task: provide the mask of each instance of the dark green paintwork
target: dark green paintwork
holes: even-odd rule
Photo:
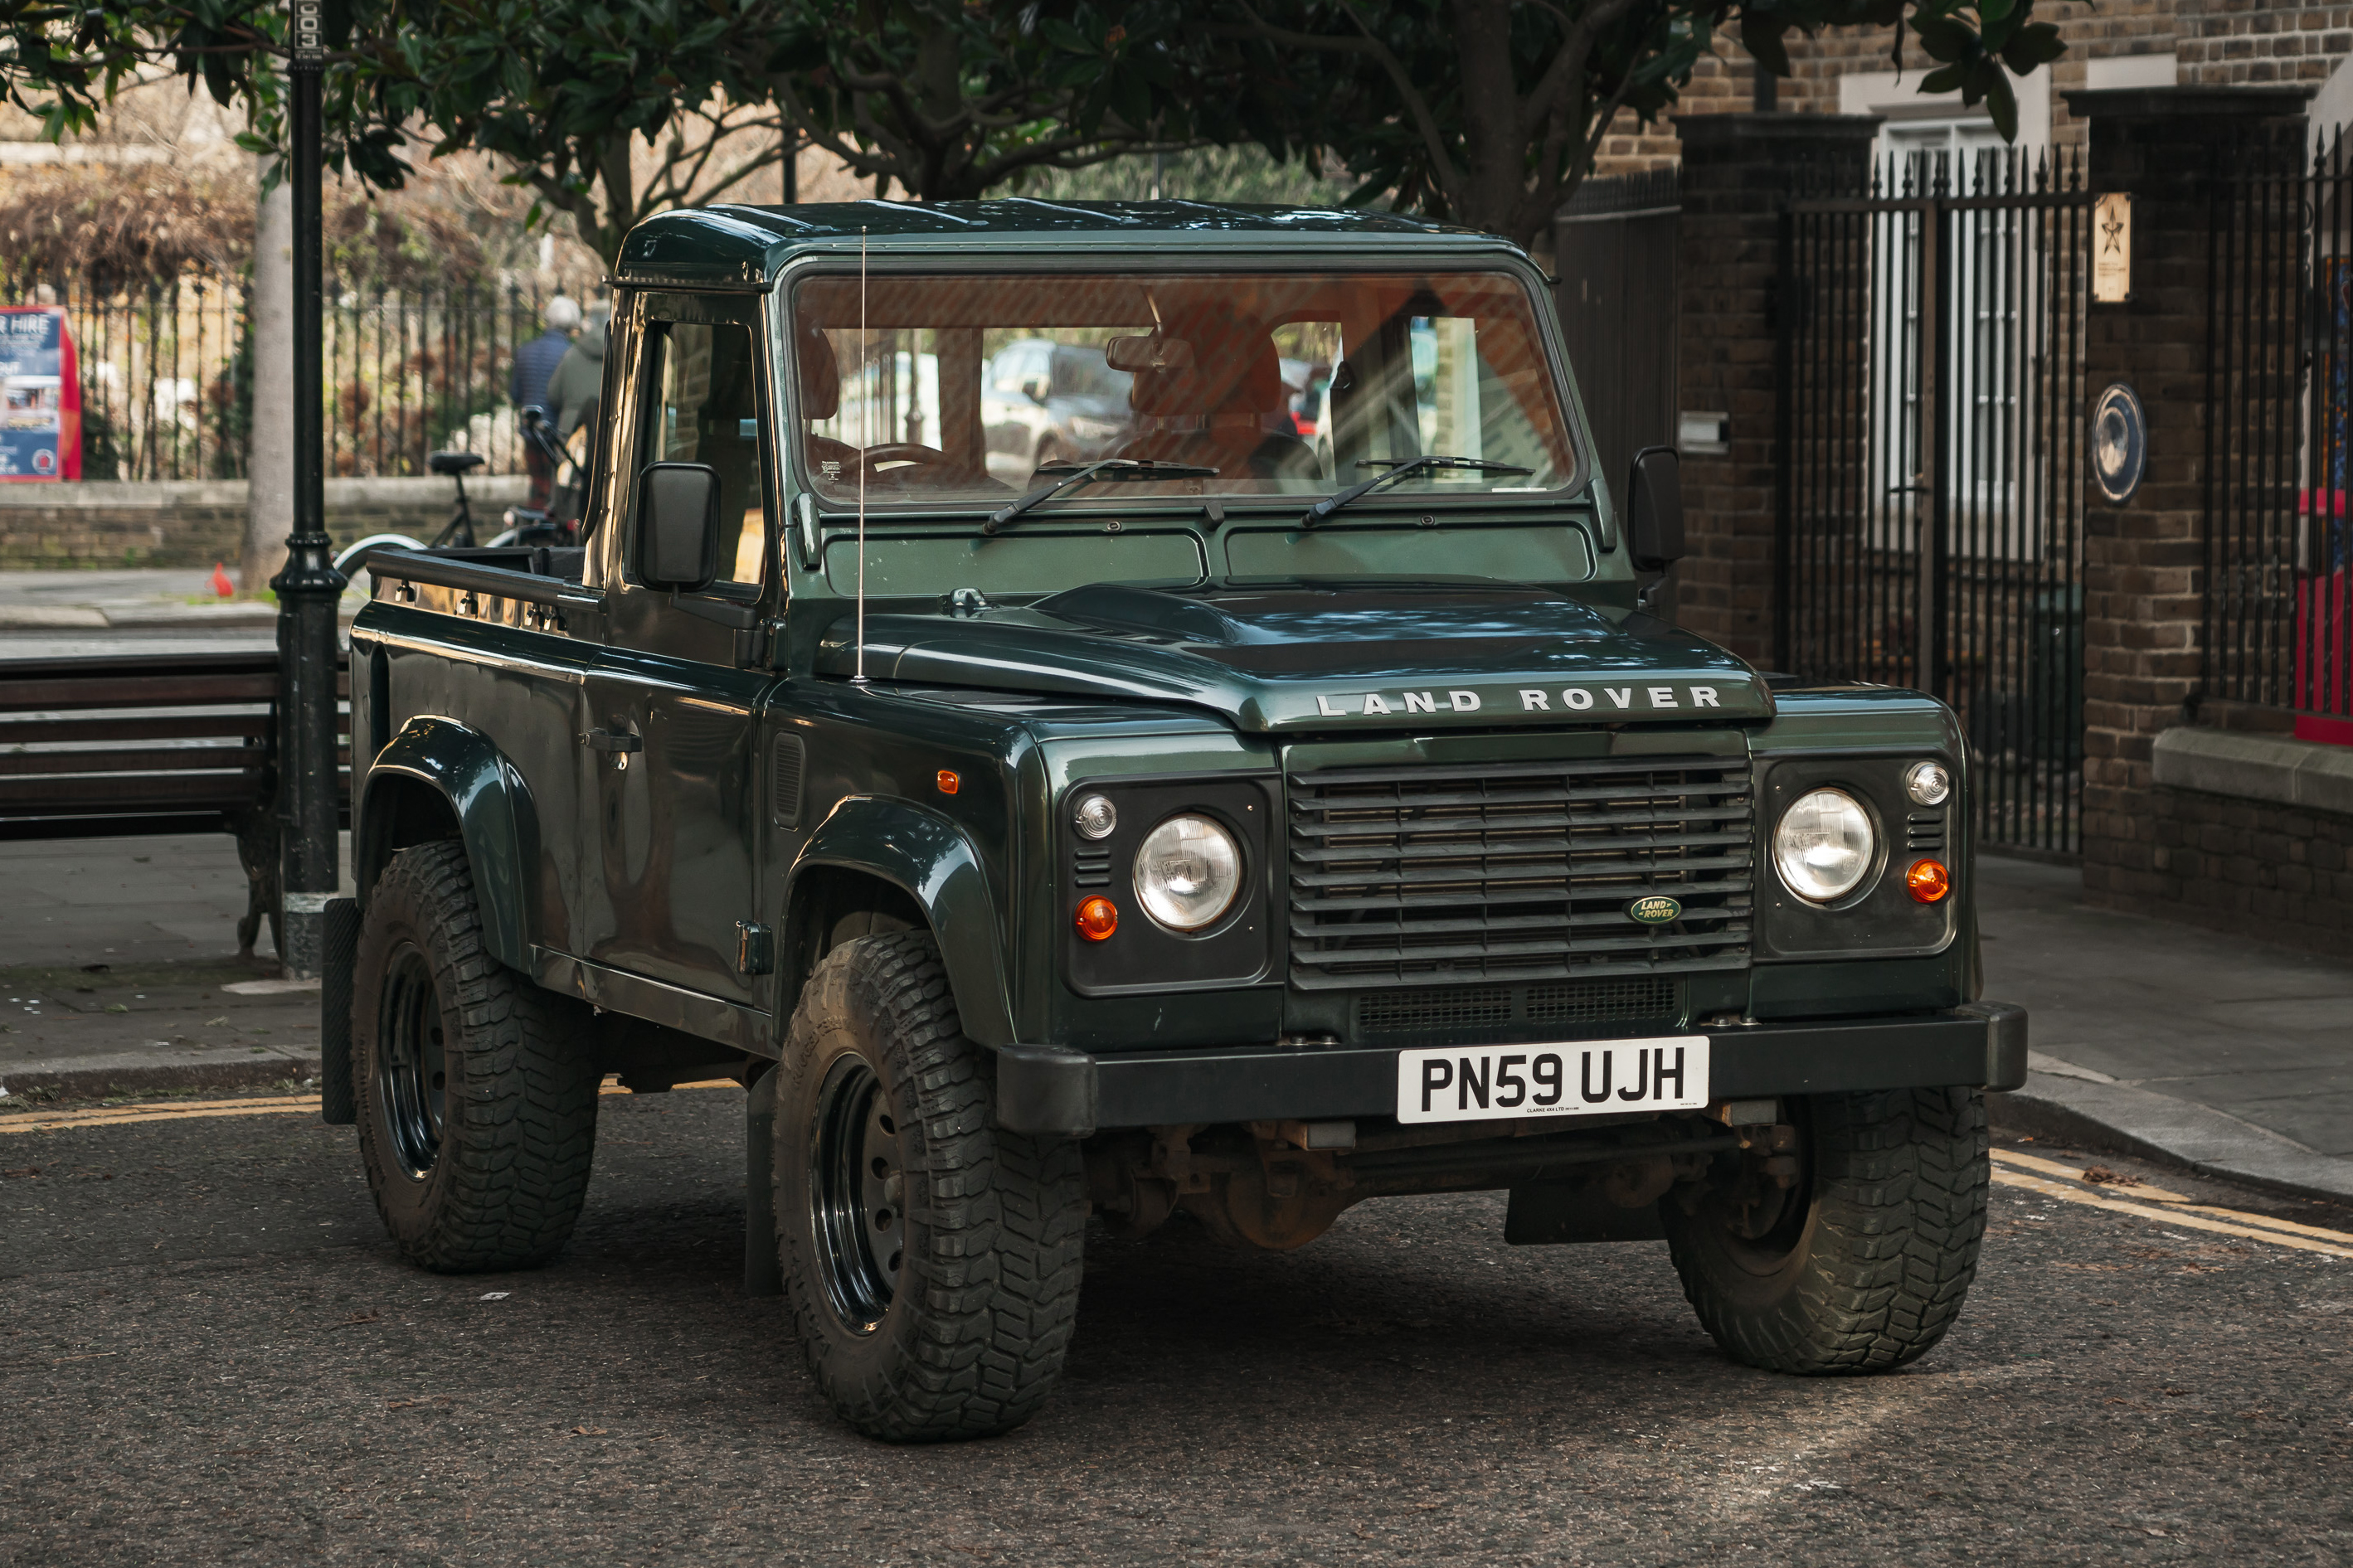
[[[966,830],[939,812],[897,798],[853,795],[832,806],[795,860],[786,879],[786,897],[811,868],[832,867],[865,871],[906,891],[925,913],[937,935],[966,1034],[987,1045],[1010,1045],[1017,1040],[1005,980],[1005,955],[997,937],[1000,921],[987,872]]]
[[[862,239],[873,253],[884,255],[956,253],[997,244],[1033,253],[1042,249],[1110,249],[1132,260],[1141,249],[1159,261],[1192,250],[1245,250],[1262,258],[1281,258],[1301,247],[1379,247],[1376,254],[1393,255],[1398,246],[1440,241],[1458,253],[1468,240],[1483,250],[1518,252],[1493,237],[1392,214],[1168,201],[1154,203],[1056,203],[1018,197],[997,200],[917,205],[883,201],[778,206],[733,205],[661,215],[639,226],[626,237],[616,274],[619,283],[651,286],[762,287],[797,252],[857,250]]]
[[[354,816],[364,839],[354,853],[360,864],[380,864],[385,857],[372,853],[364,839],[368,825],[383,819],[383,803],[402,780],[415,781],[448,803],[474,869],[476,893],[482,912],[484,946],[501,962],[523,971],[532,969],[524,875],[538,857],[532,851],[538,836],[531,801],[493,741],[466,725],[428,715],[408,718],[370,766]]]
[[[849,599],[852,519],[812,510],[803,527],[791,466],[771,443],[765,479],[781,548],[756,590],[671,597],[629,584],[622,568],[625,492],[610,484],[591,503],[600,525],[559,624],[522,603],[419,583],[396,600],[384,582],[355,624],[354,735],[395,737],[364,769],[357,830],[379,866],[394,836],[386,790],[433,791],[464,836],[499,959],[605,1005],[773,1056],[797,998],[798,948],[825,889],[864,885],[912,902],[939,938],[965,1029],[984,1043],[1120,1053],[1250,1047],[1348,1027],[1348,994],[1293,993],[1282,978],[1156,994],[1081,994],[1068,980],[1059,812],[1090,782],[1279,777],[1286,761],[1319,765],[1700,753],[1756,758],[1762,789],[1779,769],[1884,770],[1894,758],[1944,756],[1961,780],[1948,816],[1966,835],[1967,753],[1950,712],[1918,694],[1869,688],[1776,689],[1738,658],[1637,611],[1638,577],[1613,536],[1608,489],[1440,505],[1376,497],[1305,537],[1294,498],[1235,498],[1224,507],[1107,494],[1044,509],[985,542],[974,513],[896,514],[872,531],[862,661]],[[615,429],[635,429],[644,408],[627,374],[649,319],[735,321],[772,336],[777,277],[804,258],[871,250],[871,260],[1045,266],[1102,258],[1247,263],[1413,260],[1534,269],[1500,240],[1385,215],[1014,200],[923,208],[891,203],[670,214],[635,231],[622,254],[605,413]],[[1842,950],[1684,975],[1688,1020],[1727,1015],[1786,1024],[1930,1013],[1968,997],[1968,843],[1949,847],[1957,888],[1946,910],[1890,925],[1874,958],[1870,922],[1851,922]],[[1284,550],[1319,563],[1396,563],[1397,574],[1261,574]],[[737,968],[738,922],[778,932],[774,973]],[[586,739],[618,728],[643,742],[631,771]],[[779,792],[778,746],[802,759],[797,794]],[[950,613],[947,595],[973,586],[987,597],[978,613]],[[773,385],[759,394],[771,429],[788,405]]]

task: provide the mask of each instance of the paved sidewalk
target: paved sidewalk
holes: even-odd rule
[[[219,600],[210,587],[211,569],[40,570],[0,571],[0,631],[66,634],[131,630],[204,633],[236,628],[266,630],[276,624],[276,603],[264,598]],[[360,584],[344,594],[341,614],[346,621],[366,602]]]
[[[2168,921],[2084,907],[2077,870],[1988,856],[1978,861],[1987,996],[2029,1007],[2033,1070],[2025,1089],[1995,1107],[1996,1119],[2301,1194],[2353,1196],[2353,956],[2338,962]]]
[[[236,956],[236,923],[247,906],[247,882],[229,836],[223,834],[0,844],[0,1088],[10,1099],[226,1087],[315,1077],[319,1048],[318,990],[284,987],[265,923],[251,961]]]

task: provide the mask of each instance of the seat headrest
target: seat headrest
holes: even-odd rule
[[[833,418],[839,409],[840,382],[837,359],[823,331],[814,326],[805,326],[797,333],[796,347],[801,416],[807,419],[820,421]]]

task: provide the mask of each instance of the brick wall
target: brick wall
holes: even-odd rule
[[[2076,95],[2070,111],[2090,120],[2091,160],[2099,187],[2134,193],[2133,299],[2092,306],[2086,338],[2086,386],[2096,390],[2114,381],[2133,384],[2149,417],[2149,459],[2140,489],[2122,507],[2090,499],[2085,514],[2085,755],[2083,810],[2084,876],[2088,902],[2186,920],[2303,947],[2326,947],[2353,929],[2353,885],[2344,856],[2353,820],[2287,806],[2162,787],[2153,779],[2152,745],[2158,732],[2197,718],[2211,723],[2223,715],[2194,710],[2202,676],[2210,230],[2214,178],[2229,172],[2295,171],[2305,155],[2303,94],[2293,90],[2178,89]]]
[[[2191,86],[2296,85],[2316,89],[2353,50],[2353,5],[2281,5],[2236,0],[2065,0],[2037,5],[2036,17],[2058,25],[2068,52],[2050,67],[2051,144],[2073,149],[2086,146],[2086,124],[2065,105],[2064,94],[2087,87],[2087,62],[2094,58],[2173,52],[2178,57],[2179,83]],[[1794,76],[1777,84],[1777,108],[1789,112],[1840,112],[1839,78],[1851,73],[1894,70],[1892,32],[1883,28],[1840,28],[1789,42]],[[1729,27],[1717,33],[1715,55],[1700,61],[1675,112],[1680,116],[1749,110],[1756,67]],[[1622,113],[1604,141],[1596,172],[1609,174],[1673,165],[1680,144],[1666,123],[1645,129],[1632,113]],[[1913,80],[1934,66],[1907,36],[1903,67]]]
[[[2166,787],[2147,787],[2128,793],[2135,823],[2128,868],[2103,863],[2097,888],[2087,854],[2087,900],[2342,957],[2353,942],[2353,817]],[[2110,807],[2127,797],[2111,787]]]
[[[1689,553],[1675,572],[1677,623],[1759,664],[1769,664],[1774,625],[1776,337],[1771,310],[1777,263],[1778,214],[1788,177],[1800,167],[1858,184],[1875,122],[1863,117],[1754,113],[1685,117],[1677,121],[1684,150],[1679,266],[1678,397],[1683,409],[1724,411],[1730,416],[1728,450],[1721,455],[1686,454],[1683,469]]]
[[[248,488],[244,481],[193,481],[153,484],[107,483],[0,486],[0,569],[188,567],[238,563],[248,514]],[[455,489],[448,479],[329,479],[325,488],[329,530],[337,542],[346,543],[370,533],[391,531],[424,539],[439,531],[448,519]],[[524,500],[528,480],[520,476],[470,479],[468,489],[480,538],[498,531],[500,511]]]

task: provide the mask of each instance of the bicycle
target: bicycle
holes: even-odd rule
[[[474,519],[463,476],[488,462],[483,453],[468,450],[443,450],[428,454],[427,467],[431,473],[451,478],[457,489],[450,521],[427,542],[395,531],[369,535],[345,548],[335,559],[336,570],[348,576],[353,565],[369,550],[391,544],[412,550],[547,545],[564,547],[577,543],[577,517],[553,518],[553,509],[512,508],[501,519],[507,526],[485,542],[478,542]],[[520,410],[519,429],[522,438],[549,461],[551,469],[560,476],[566,464],[574,470],[571,476],[556,485],[554,494],[577,499],[586,491],[580,465],[572,461],[555,439],[545,407],[533,404]]]

